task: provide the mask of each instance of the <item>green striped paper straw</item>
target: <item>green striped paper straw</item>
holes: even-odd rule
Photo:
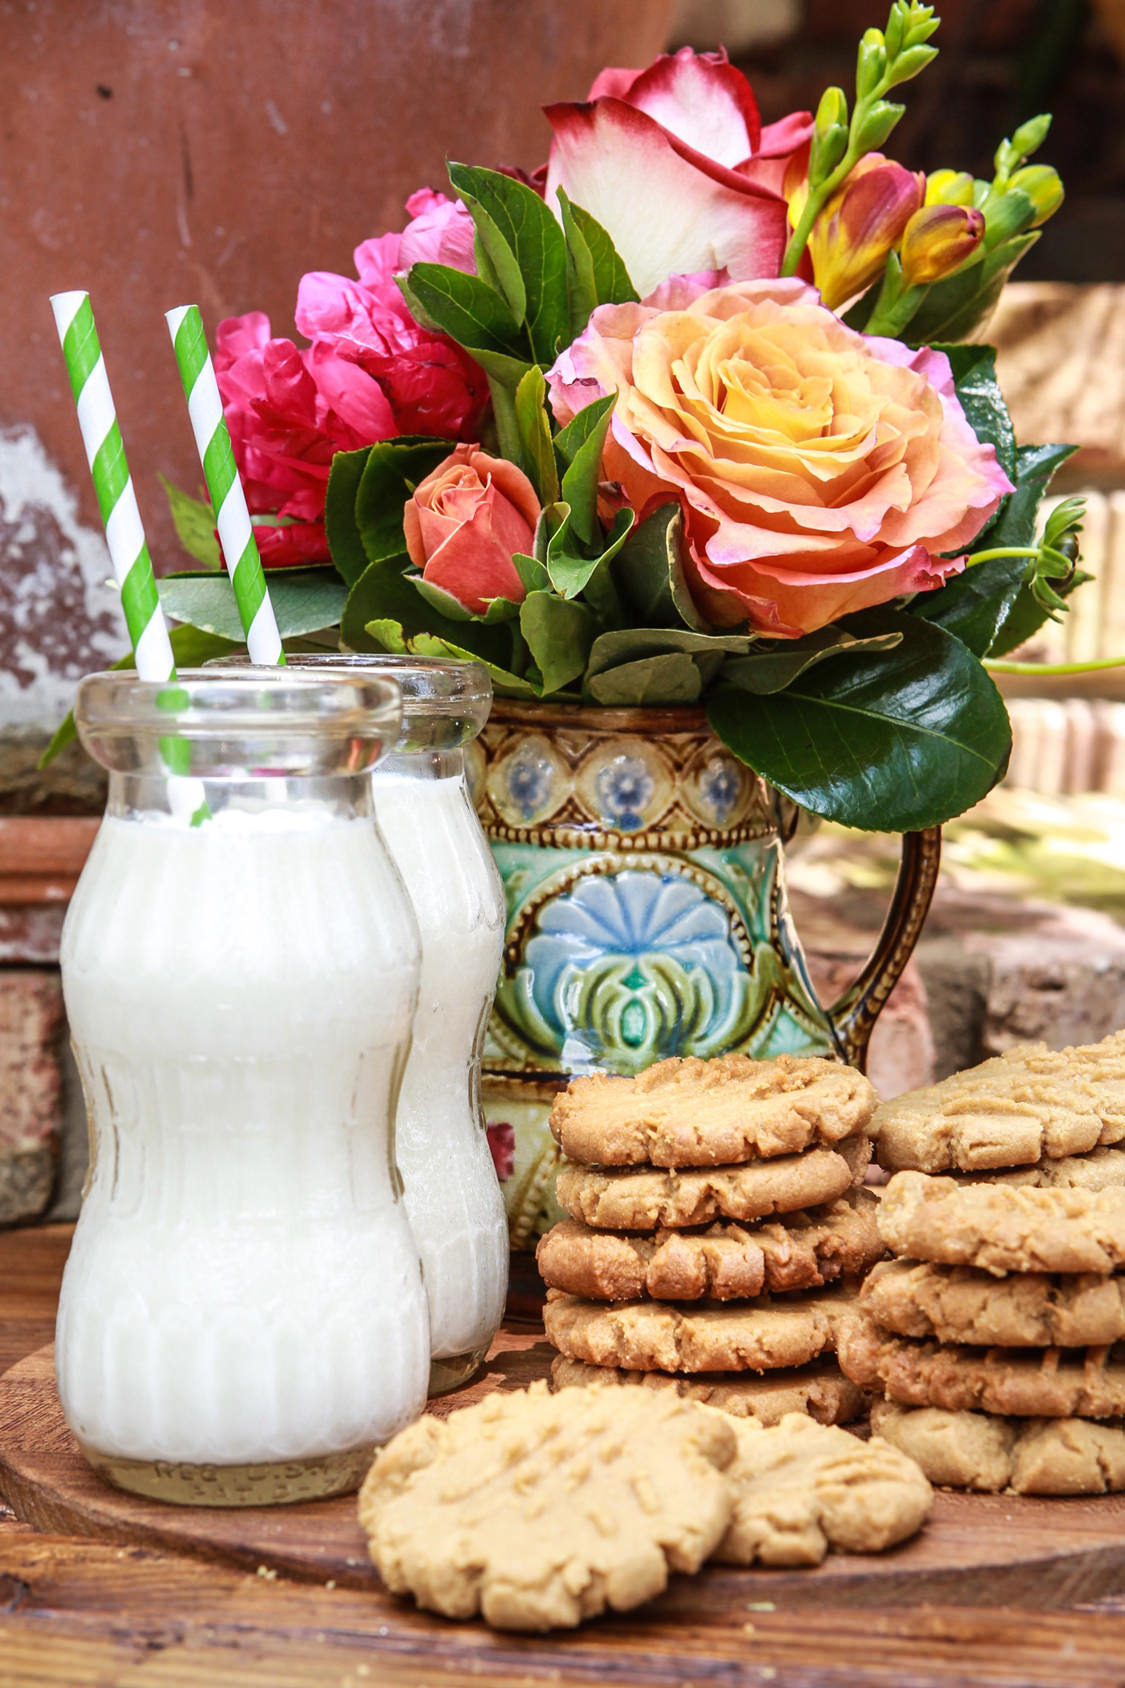
[[[169,310],[166,315],[197,448],[252,664],[273,666],[286,662],[241,482],[198,307],[194,304]]]
[[[125,454],[89,299],[86,291],[69,291],[53,295],[50,300],[78,412],[79,425],[105,529],[106,539],[140,679],[160,682],[175,677],[175,665]]]

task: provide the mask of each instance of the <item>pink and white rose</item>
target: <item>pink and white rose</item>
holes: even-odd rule
[[[670,275],[718,271],[733,281],[777,275],[787,238],[787,209],[781,191],[786,169],[808,149],[812,117],[801,111],[763,130],[750,86],[721,51],[699,54],[684,47],[674,55],[661,55],[645,70],[606,69],[596,78],[586,102],[555,104],[545,109],[554,133],[548,161],[545,197],[553,205],[560,187],[607,229],[639,294],[643,297]]]
[[[548,375],[553,414],[563,424],[600,394],[618,393],[602,467],[641,516],[674,499],[684,511],[688,576],[696,603],[712,623],[792,637],[812,631],[845,614],[937,586],[965,566],[959,550],[978,534],[1011,487],[990,446],[977,441],[956,397],[949,361],[944,354],[854,332],[821,304],[816,291],[796,279],[749,282],[701,291],[697,283],[673,282],[661,295],[663,308],[640,304],[601,307]]]

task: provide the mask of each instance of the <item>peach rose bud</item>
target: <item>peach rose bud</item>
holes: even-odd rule
[[[908,287],[932,284],[952,274],[975,252],[985,233],[985,219],[980,210],[971,207],[942,204],[924,206],[912,216],[904,230],[900,252],[904,280]]]
[[[459,444],[417,487],[404,508],[404,531],[407,553],[426,581],[449,593],[471,612],[484,614],[491,599],[500,597],[521,603],[526,593],[512,559],[514,553],[530,554],[541,506],[531,482],[514,463],[489,456],[474,444]]]

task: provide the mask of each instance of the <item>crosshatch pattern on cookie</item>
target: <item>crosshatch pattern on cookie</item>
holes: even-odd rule
[[[860,1305],[882,1328],[897,1335],[987,1347],[1084,1347],[1109,1345],[1125,1339],[1125,1275],[1014,1273],[1000,1279],[979,1269],[902,1261],[884,1261],[874,1267],[861,1286]]]
[[[885,1333],[864,1313],[853,1313],[840,1321],[837,1350],[842,1371],[860,1386],[879,1390],[889,1399],[903,1405],[940,1407],[952,1411],[977,1410],[1020,1417],[1116,1418],[1125,1413],[1125,1346],[1071,1349],[978,1348],[912,1340]]]
[[[777,1424],[787,1413],[800,1412],[822,1424],[847,1424],[864,1415],[868,1399],[867,1393],[844,1376],[834,1360],[818,1360],[798,1368],[785,1368],[765,1373],[670,1374],[665,1372],[595,1366],[558,1354],[552,1362],[551,1377],[553,1387],[637,1387],[677,1393],[680,1397],[712,1406],[738,1417],[752,1417],[765,1425]]]
[[[977,1266],[992,1272],[1111,1273],[1125,1265],[1125,1188],[1090,1189],[966,1184],[909,1171],[896,1174],[886,1186],[879,1206],[878,1225],[883,1241],[899,1256],[948,1264]]]
[[[704,1230],[660,1229],[650,1236],[597,1230],[572,1219],[559,1223],[540,1240],[535,1259],[546,1285],[590,1299],[621,1302],[647,1295],[655,1299],[695,1301],[705,1297],[723,1301],[752,1298],[762,1293],[819,1287],[844,1275],[861,1274],[886,1253],[875,1222],[876,1201],[869,1191],[857,1190],[823,1208],[796,1212],[783,1219],[750,1226],[722,1220]]]
[[[840,1317],[854,1302],[854,1287],[847,1285],[830,1290],[784,1298],[763,1298],[747,1303],[674,1304],[642,1300],[613,1304],[585,1301],[551,1289],[544,1308],[544,1325],[548,1339],[562,1354],[591,1364],[670,1372],[759,1371],[799,1366],[834,1348]]]
[[[570,1163],[560,1166],[556,1185],[559,1204],[574,1218],[599,1229],[651,1231],[661,1226],[686,1227],[708,1224],[718,1219],[756,1220],[831,1202],[862,1181],[872,1148],[864,1134],[843,1140],[833,1149],[819,1148],[771,1160],[707,1169],[597,1169]]]
[[[820,1057],[781,1056],[765,1062],[735,1054],[709,1059],[671,1057],[632,1077],[600,1073],[574,1079],[551,1107],[550,1128],[568,1158],[581,1163],[608,1166],[709,1167],[797,1153],[817,1143],[831,1145],[862,1130],[872,1116],[877,1097],[869,1081],[854,1069]]]

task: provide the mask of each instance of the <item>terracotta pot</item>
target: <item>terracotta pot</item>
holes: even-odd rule
[[[552,1098],[572,1075],[598,1070],[632,1073],[668,1056],[713,1056],[738,1051],[760,1058],[788,1052],[836,1055],[862,1066],[872,1028],[920,933],[936,880],[940,856],[940,829],[905,837],[896,895],[875,952],[840,1000],[827,1006],[817,999],[785,898],[784,845],[797,819],[794,807],[732,755],[710,732],[701,708],[605,709],[498,701],[474,750],[478,810],[504,882],[507,902],[506,951],[483,1056],[483,1091],[488,1122],[515,1128],[515,1162],[505,1186],[513,1243],[524,1246],[554,1216],[553,1175],[559,1155],[545,1125]]]

